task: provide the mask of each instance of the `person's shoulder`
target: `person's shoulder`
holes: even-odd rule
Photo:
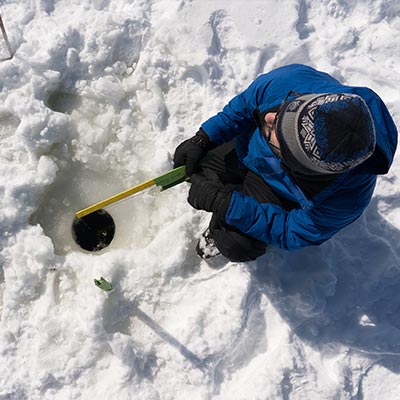
[[[266,77],[276,76],[284,74],[297,72],[306,71],[310,71],[317,72],[315,69],[309,66],[302,64],[289,64],[287,65],[281,66],[274,69],[266,73],[260,75],[255,79],[262,79]]]

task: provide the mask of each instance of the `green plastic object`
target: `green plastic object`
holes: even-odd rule
[[[102,277],[99,278],[101,279],[94,279],[94,282],[97,287],[104,291],[109,292],[113,290],[113,288],[112,284]]]
[[[185,171],[185,166],[181,166],[179,167],[174,169],[156,178],[154,178],[154,181],[157,186],[161,187],[161,190],[165,190],[174,186],[186,180]]]

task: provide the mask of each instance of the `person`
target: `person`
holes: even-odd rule
[[[203,123],[195,135],[181,143],[175,150],[174,159],[175,167],[183,165],[191,182],[188,201],[195,208],[213,213],[210,224],[199,240],[196,251],[203,259],[221,254],[232,261],[241,262],[254,260],[265,253],[269,245],[290,250],[321,244],[358,218],[370,202],[378,175],[387,173],[392,162],[397,144],[397,129],[383,101],[370,88],[345,86],[331,76],[305,65],[294,64],[278,68],[260,76],[245,90],[230,101],[220,112]]]

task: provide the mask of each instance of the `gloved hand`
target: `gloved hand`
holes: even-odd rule
[[[191,186],[189,191],[188,202],[196,209],[203,210],[217,214],[217,218],[224,219],[229,206],[232,192],[225,188],[221,182],[211,180],[199,174],[193,174],[191,177]]]
[[[205,156],[207,152],[216,146],[212,143],[207,135],[204,131],[200,129],[192,138],[188,139],[183,142],[176,148],[174,156],[174,168],[184,165],[186,166],[185,171],[187,176],[191,176],[194,172],[200,160]]]

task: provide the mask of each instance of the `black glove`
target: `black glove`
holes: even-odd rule
[[[214,181],[198,174],[193,174],[191,177],[191,186],[189,191],[188,202],[196,209],[204,210],[216,214],[219,219],[224,219],[230,203],[232,192],[225,188],[222,182]]]
[[[200,129],[192,138],[188,139],[183,142],[176,148],[174,156],[174,168],[184,165],[186,166],[185,173],[186,171],[186,176],[191,176],[194,172],[200,160],[205,156],[207,152],[216,146],[212,143],[207,135],[204,131]]]

